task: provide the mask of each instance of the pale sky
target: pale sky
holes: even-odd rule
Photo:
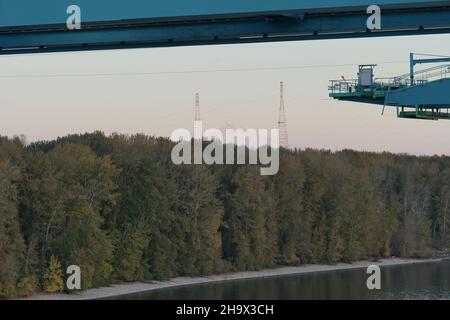
[[[285,82],[285,94],[290,146],[303,148],[307,147],[337,150],[347,148],[359,150],[401,152],[417,154],[450,154],[450,122],[397,119],[393,108],[389,108],[382,117],[380,106],[333,101],[328,98],[328,80],[343,76],[355,78],[358,64],[379,64],[375,75],[379,77],[392,76],[407,73],[409,52],[450,55],[450,34],[432,36],[311,41],[280,43],[107,51],[17,56],[0,56],[0,135],[24,134],[28,140],[51,139],[71,133],[81,133],[101,130],[107,133],[142,133],[167,137],[177,128],[193,128],[194,93],[199,92],[201,96],[202,119],[206,128],[240,127],[245,128],[276,128],[280,80]]]

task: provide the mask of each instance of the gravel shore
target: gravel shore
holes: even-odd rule
[[[79,294],[47,294],[39,293],[26,299],[37,300],[86,300],[113,297],[124,295],[151,291],[166,288],[199,284],[228,281],[281,276],[319,272],[325,272],[367,268],[369,265],[388,266],[436,262],[442,261],[442,258],[426,259],[408,259],[392,258],[378,261],[379,262],[363,261],[347,264],[342,263],[334,265],[307,265],[296,267],[283,267],[275,269],[247,272],[240,272],[229,274],[190,278],[177,278],[166,281],[155,281],[147,283],[142,282],[138,282],[119,284],[108,287],[97,288],[86,290]]]

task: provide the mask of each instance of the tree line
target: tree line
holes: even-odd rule
[[[450,157],[426,157],[349,151],[332,152],[325,150],[281,150],[280,171],[276,176],[261,176],[258,167],[249,165],[172,165],[170,156],[173,143],[167,139],[139,135],[129,136],[116,134],[109,136],[97,132],[92,134],[70,135],[56,140],[25,144],[23,138],[0,137],[0,297],[25,296],[37,291],[56,292],[64,290],[64,271],[70,264],[81,267],[83,289],[127,281],[162,279],[268,268],[283,265],[293,266],[310,263],[333,263],[398,256],[403,257],[426,257],[449,246]]]

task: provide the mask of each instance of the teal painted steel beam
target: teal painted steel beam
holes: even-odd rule
[[[318,0],[314,1],[282,0],[246,0],[211,1],[201,0],[191,1],[183,0],[149,1],[138,0],[120,1],[88,0],[75,1],[81,5],[83,22],[81,30],[67,30],[64,22],[65,16],[61,10],[74,1],[58,0],[42,0],[30,3],[23,0],[0,0],[0,54],[5,54],[135,48],[175,46],[268,42],[384,36],[415,35],[450,33],[450,1],[378,0],[382,10],[382,29],[371,31],[367,30],[367,5],[372,4],[368,1],[342,0]],[[31,7],[30,13],[23,8]]]
[[[35,1],[25,0],[0,0],[0,28],[18,28],[29,27],[34,30],[41,25],[44,29],[50,26],[65,25],[67,16],[66,9],[71,5],[78,5],[81,9],[83,22],[87,24],[108,25],[125,25],[130,23],[149,22],[190,22],[202,20],[237,18],[256,16],[304,14],[335,14],[344,12],[363,11],[369,6],[374,4],[378,5],[383,9],[399,9],[436,8],[448,5],[448,1],[438,0],[303,0],[166,0],[162,1],[152,0],[42,0]]]
[[[414,65],[419,64],[426,64],[437,63],[441,63],[450,62],[450,57],[446,57],[448,58],[442,58],[424,59],[413,59],[413,63]]]
[[[450,105],[450,79],[446,78],[428,82],[422,84],[410,86],[396,90],[387,92],[385,102],[386,106],[420,106],[428,108],[448,108]]]

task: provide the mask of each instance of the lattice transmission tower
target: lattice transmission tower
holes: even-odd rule
[[[200,137],[202,134],[202,125],[200,111],[200,97],[199,93],[196,93],[195,96],[195,109],[194,128],[194,138],[195,136]]]
[[[195,121],[201,121],[200,112],[200,97],[199,93],[196,93],[195,96]]]
[[[284,96],[284,83],[280,81],[280,100],[279,113],[278,126],[280,138],[280,147],[287,148],[289,148],[288,134],[287,127],[287,122],[285,109]]]

